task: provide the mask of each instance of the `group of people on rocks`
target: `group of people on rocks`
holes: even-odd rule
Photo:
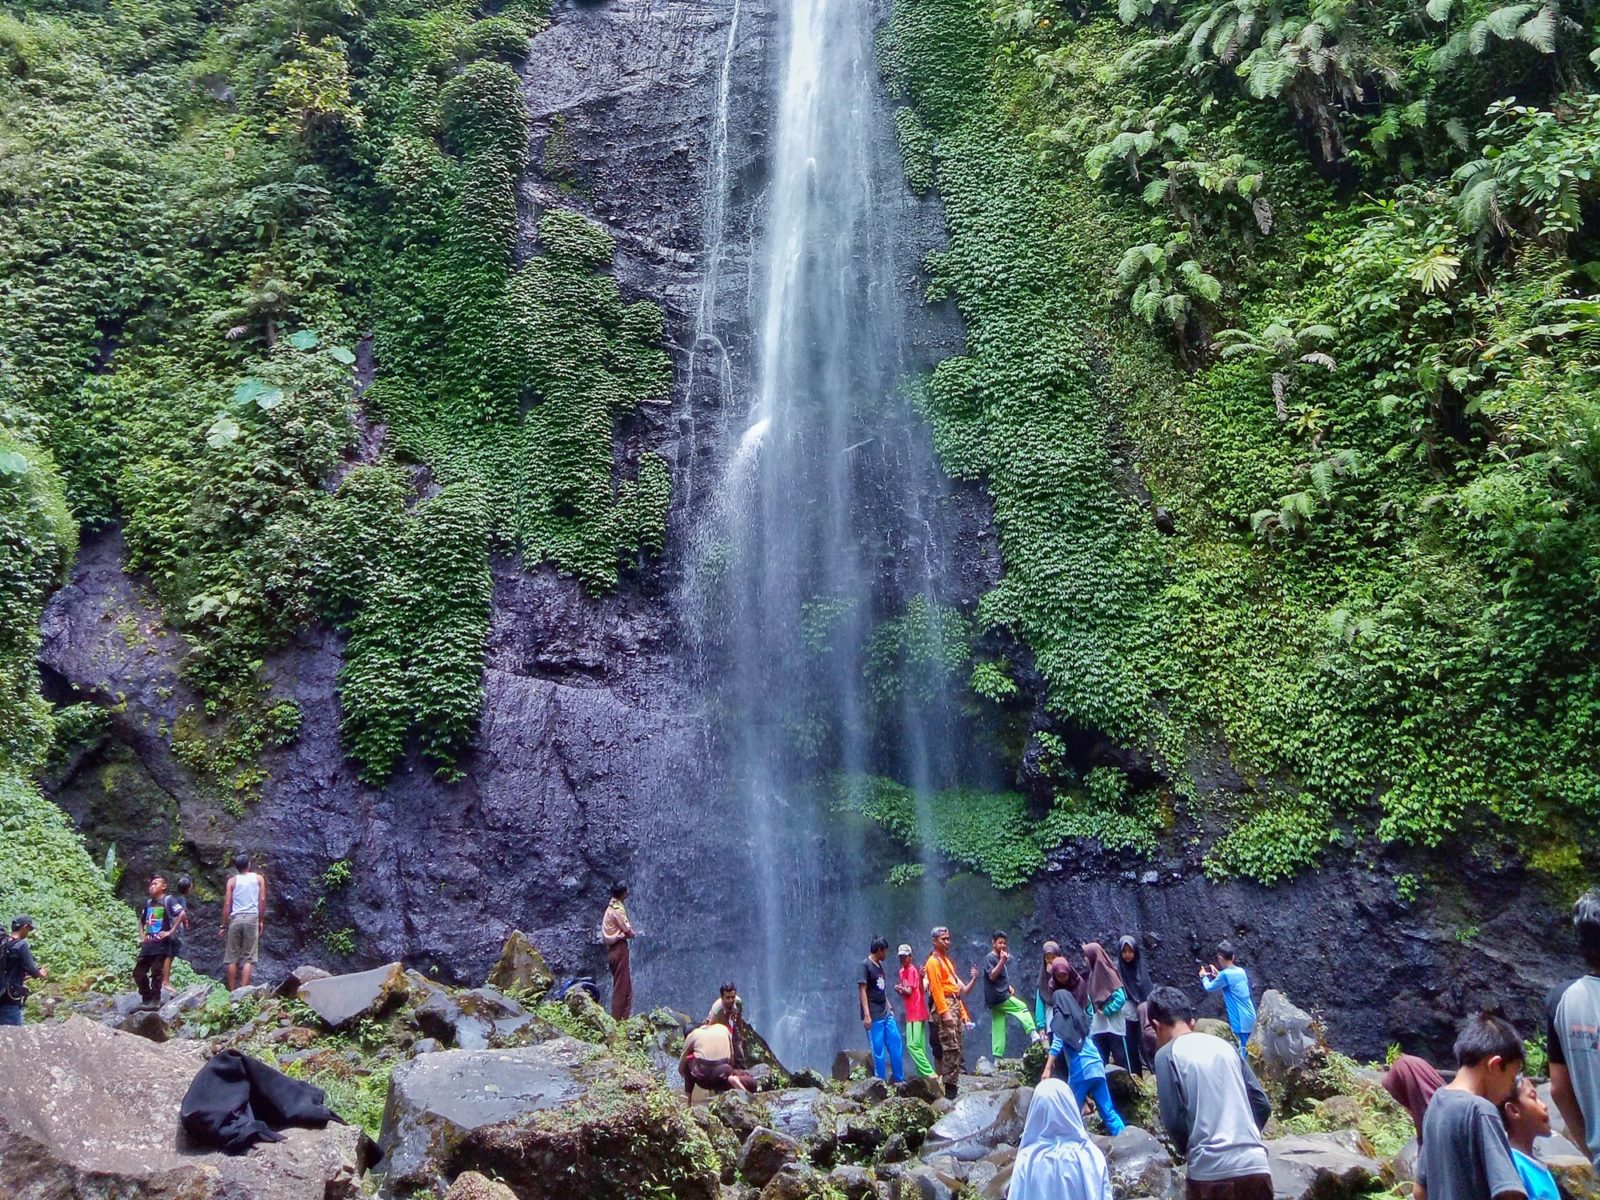
[[[172,891],[164,874],[153,875],[147,884],[147,899],[139,911],[139,946],[133,976],[143,1008],[156,1008],[160,1003],[163,990],[169,987],[173,963],[181,953],[183,937],[192,927],[188,903],[193,881],[187,874],[179,876]],[[235,871],[226,882],[222,906],[219,936],[223,942],[227,985],[230,991],[251,983],[254,965],[259,959],[259,937],[265,926],[267,887],[263,873],[252,869],[249,854],[241,851],[232,859]]]
[[[1553,1174],[1537,1157],[1534,1142],[1552,1131],[1549,1110],[1524,1070],[1526,1052],[1520,1032],[1499,1015],[1479,1014],[1463,1022],[1454,1045],[1455,1071],[1449,1082],[1422,1058],[1401,1055],[1389,1068],[1382,1085],[1413,1118],[1419,1144],[1413,1200],[1561,1200]],[[1186,1200],[1271,1200],[1274,1188],[1261,1131],[1271,1113],[1270,1102],[1244,1057],[1219,1039],[1196,1033],[1192,999],[1181,989],[1161,985],[1151,989],[1144,1005],[1156,1047],[1153,1062],[1160,1117],[1186,1164]],[[1578,899],[1572,920],[1587,973],[1553,988],[1545,1005],[1544,1023],[1552,1097],[1572,1138],[1600,1171],[1600,888]],[[1107,1160],[1084,1127],[1082,1096],[1056,1076],[1046,1076],[1033,1094],[1011,1180],[1008,1200],[1112,1200]],[[1238,1034],[1241,1017],[1254,1021],[1247,980],[1228,975],[1232,962],[1202,973],[1208,991],[1226,988],[1230,1024]]]

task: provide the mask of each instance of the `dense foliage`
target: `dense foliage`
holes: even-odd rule
[[[37,928],[32,940],[36,958],[58,980],[81,983],[106,968],[130,966],[138,940],[138,921],[132,908],[118,900],[105,873],[92,862],[64,813],[17,775],[0,772],[0,860],[8,864],[0,877],[0,907],[8,926],[12,914],[25,913],[33,917]]]
[[[1342,828],[1425,846],[1470,833],[1533,850],[1591,838],[1600,809],[1600,393],[1600,306],[1595,217],[1600,178],[1592,6],[1207,0],[901,0],[882,42],[912,183],[936,187],[947,210],[951,245],[930,263],[933,297],[953,297],[970,324],[967,352],[938,367],[926,407],[949,470],[986,481],[994,497],[1008,573],[979,616],[1032,646],[1059,727],[1099,731],[1155,757],[1191,803],[1205,803],[1208,763],[1225,753],[1255,798],[1221,817],[1234,831],[1211,848],[1210,869],[1277,879],[1316,861]]]
[[[246,794],[261,780],[260,751],[295,737],[300,714],[263,682],[263,661],[293,630],[321,617],[351,634],[341,679],[346,748],[377,783],[412,743],[447,773],[476,729],[494,550],[518,548],[532,564],[548,560],[598,590],[614,585],[620,563],[662,545],[668,486],[665,464],[651,458],[615,479],[614,420],[666,388],[659,309],[624,302],[609,274],[610,237],[570,212],[546,212],[534,240],[519,234],[516,189],[530,141],[514,61],[546,22],[547,0],[511,0],[491,14],[462,0],[290,0],[213,4],[182,0],[23,0],[0,17],[0,422],[0,571],[9,588],[0,630],[0,766],[38,752],[48,725],[31,666],[39,595],[69,561],[76,527],[121,523],[130,554],[192,646],[184,671],[204,702],[177,723],[173,747],[226,796]],[[356,402],[362,331],[372,331],[377,382]]]

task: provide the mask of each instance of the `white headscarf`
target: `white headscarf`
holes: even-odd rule
[[[1008,1200],[1113,1200],[1105,1157],[1085,1131],[1076,1097],[1066,1082],[1052,1076],[1041,1081],[1032,1098],[1009,1188]]]

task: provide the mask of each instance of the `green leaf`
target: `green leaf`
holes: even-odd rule
[[[255,401],[258,407],[263,411],[270,411],[278,406],[288,397],[280,388],[270,388],[256,396]]]
[[[304,329],[296,332],[288,337],[287,342],[296,349],[304,351],[313,350],[319,345],[320,341],[318,334],[314,330]]]
[[[238,384],[233,391],[232,400],[236,406],[245,407],[254,402],[262,395],[274,390],[273,386],[259,379],[251,377],[245,379]]]
[[[349,348],[342,346],[333,346],[328,349],[329,356],[342,365],[350,366],[356,362],[356,355]]]
[[[1427,0],[1425,10],[1429,18],[1437,22],[1443,22],[1448,16],[1454,0]]]
[[[30,465],[28,459],[19,452],[9,451],[0,454],[0,475],[15,477],[20,477],[26,474]]]
[[[213,449],[222,449],[231,444],[240,436],[242,429],[238,422],[228,415],[224,414],[218,417],[213,423],[207,433],[207,444]]]

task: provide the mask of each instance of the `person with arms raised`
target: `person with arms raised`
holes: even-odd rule
[[[1031,1042],[1037,1036],[1037,1027],[1027,1007],[1016,995],[1016,988],[1009,983],[1008,970],[1010,959],[1008,937],[1003,931],[995,931],[991,938],[991,951],[984,962],[983,985],[985,1002],[991,1013],[991,1054],[996,1059],[1003,1057],[1006,1050],[1006,1025],[1008,1017],[1016,1019]]]
[[[1587,892],[1574,904],[1573,921],[1581,955],[1587,965],[1587,974],[1556,987],[1546,1000],[1546,1023],[1552,1097],[1566,1124],[1568,1135],[1584,1149],[1600,1172],[1600,887]]]
[[[1237,965],[1235,949],[1227,940],[1218,944],[1215,954],[1215,965],[1206,964],[1200,968],[1201,983],[1207,994],[1222,988],[1227,1021],[1237,1040],[1238,1053],[1241,1059],[1245,1058],[1247,1045],[1256,1021],[1256,1012],[1251,995],[1249,978],[1244,969]]]
[[[1185,992],[1173,987],[1156,987],[1147,1002],[1158,1045],[1153,1065],[1161,1118],[1177,1150],[1186,1157],[1186,1200],[1273,1200],[1274,1187],[1260,1131],[1270,1116],[1270,1103],[1260,1083],[1223,1039],[1196,1032],[1194,1008]]]

